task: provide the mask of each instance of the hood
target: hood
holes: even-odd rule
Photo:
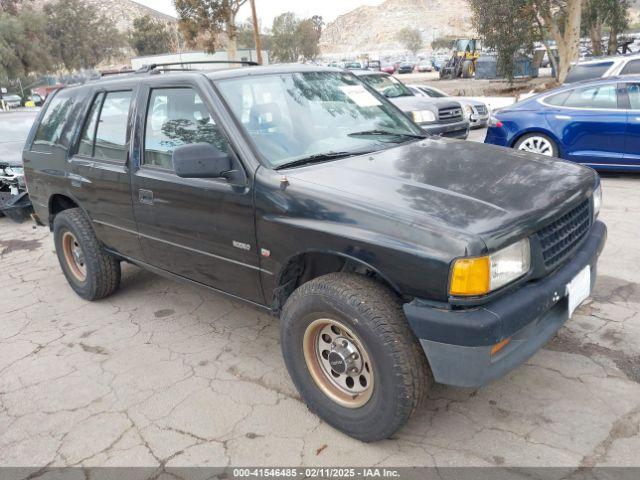
[[[441,108],[451,108],[460,107],[460,103],[451,99],[441,98],[436,98],[417,96],[402,96],[404,97],[388,98],[388,99],[404,112],[408,112],[422,110],[429,110],[435,113]]]
[[[434,231],[453,230],[464,235],[479,237],[491,251],[536,231],[557,215],[590,195],[597,182],[597,176],[593,170],[565,161],[483,144],[436,138],[430,138],[385,150],[377,153],[308,166],[288,171],[286,176],[314,184],[326,193],[340,199],[341,203],[369,211],[384,212],[383,216],[405,224],[404,228],[423,225]]]
[[[24,141],[19,141],[17,142],[10,142],[0,143],[0,165],[4,164],[8,164],[10,166],[22,166],[22,153],[24,146]]]

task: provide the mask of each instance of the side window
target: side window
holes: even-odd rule
[[[74,106],[74,94],[69,92],[61,91],[53,98],[47,108],[39,125],[33,142],[34,150],[42,150],[41,146],[59,146],[63,148],[68,148],[67,138],[63,135],[63,131],[68,119],[69,114]]]
[[[104,97],[104,93],[99,93],[94,100],[85,123],[81,136],[77,151],[78,155],[93,156],[94,154],[94,144],[97,122],[101,104]]]
[[[98,159],[102,159],[111,160],[124,163],[127,157],[127,131],[128,117],[132,93],[131,91],[120,91],[118,92],[110,92],[106,94],[101,110],[95,138],[94,157]]]
[[[191,88],[152,89],[149,100],[145,131],[145,147],[143,164],[173,170],[172,157],[173,150],[182,145],[205,142],[213,144],[222,151],[227,151],[227,141],[211,117],[207,108],[197,93]]]
[[[621,72],[621,74],[639,74],[640,72],[640,60],[630,60],[624,67]]]
[[[565,107],[590,108],[597,109],[617,109],[617,84],[608,84],[589,87],[576,88],[567,99],[564,104]]]
[[[627,84],[627,89],[630,105],[630,109],[635,110],[640,110],[640,84],[634,83],[635,84]]]
[[[543,102],[554,106],[562,106],[572,92],[572,90],[570,90],[546,97]]]

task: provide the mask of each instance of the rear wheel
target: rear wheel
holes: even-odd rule
[[[87,300],[96,300],[107,296],[117,289],[120,281],[120,261],[107,253],[97,238],[89,221],[81,210],[77,208],[65,210],[57,215],[54,220],[54,240],[57,254],[62,270],[70,285],[78,295]]]
[[[521,151],[525,151],[551,157],[558,157],[558,149],[556,144],[549,136],[539,133],[532,133],[523,136],[515,143],[514,148]]]
[[[364,441],[373,441],[387,438],[402,427],[423,399],[432,379],[423,351],[407,323],[398,297],[383,285],[371,279],[354,274],[334,273],[317,278],[299,287],[288,300],[283,310],[281,326],[281,344],[286,365],[294,383],[310,408],[329,424],[349,435]]]

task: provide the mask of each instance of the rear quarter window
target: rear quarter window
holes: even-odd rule
[[[68,148],[70,143],[71,129],[68,124],[73,117],[72,113],[77,105],[77,94],[72,91],[66,91],[62,90],[54,96],[43,115],[34,137],[32,149],[35,151],[48,151],[50,147],[60,147],[64,149]]]

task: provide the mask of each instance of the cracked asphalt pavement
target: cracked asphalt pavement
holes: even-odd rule
[[[523,366],[496,383],[481,389],[460,389],[435,385],[426,404],[393,439],[366,445],[333,430],[306,409],[290,381],[279,351],[278,319],[209,291],[178,284],[129,265],[124,267],[122,287],[110,298],[92,304],[75,295],[62,276],[48,229],[0,221],[0,466],[270,466],[373,466],[638,466],[640,447],[640,250],[637,243],[640,230],[640,176],[604,177],[604,206],[601,216],[609,226],[609,239],[600,261],[597,286],[591,298],[548,345]]]

